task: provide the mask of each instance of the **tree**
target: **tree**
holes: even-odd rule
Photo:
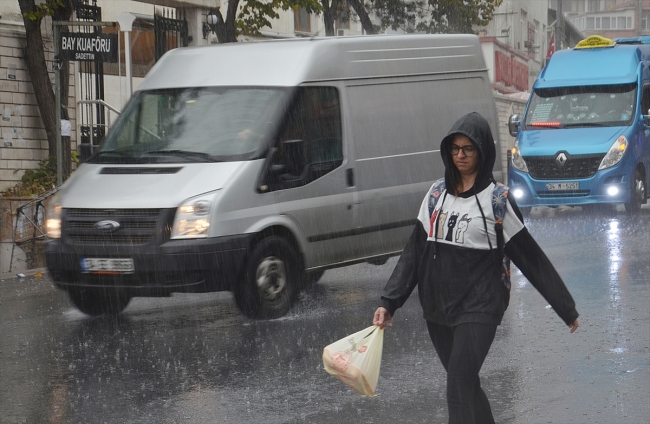
[[[231,0],[228,3],[225,19],[220,10],[216,9],[217,21],[215,26],[217,38],[220,43],[224,43],[237,42],[237,35],[241,34],[246,35],[258,35],[262,27],[271,26],[270,19],[275,19],[279,18],[278,10],[282,10],[286,11],[291,9],[296,10],[303,8],[309,13],[319,13],[324,10],[318,0]]]
[[[18,0],[22,14],[25,28],[26,44],[24,51],[24,57],[32,83],[39,110],[47,136],[49,155],[52,159],[58,156],[56,147],[57,126],[61,123],[56,121],[56,98],[52,84],[49,77],[45,56],[45,48],[41,28],[42,20],[47,16],[52,16],[54,20],[68,21],[72,15],[74,9],[73,0],[48,0],[43,3],[36,4],[34,0]],[[61,62],[60,82],[61,92],[66,94],[62,96],[62,105],[57,106],[67,108],[67,104],[69,84],[69,61]],[[71,146],[62,146],[62,174],[64,178],[71,174]]]
[[[429,33],[474,33],[473,26],[485,26],[491,21],[496,8],[501,5],[502,0],[428,0],[428,4],[422,11],[420,15],[422,19],[416,26],[417,31]]]

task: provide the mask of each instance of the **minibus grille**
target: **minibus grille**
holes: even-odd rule
[[[540,198],[565,198],[584,197],[589,196],[590,192],[589,190],[560,190],[558,191],[538,191],[537,194]]]
[[[563,166],[559,166],[555,158],[546,156],[540,157],[524,157],[529,172],[532,178],[543,180],[561,180],[590,178],[596,173],[605,154],[598,154],[594,155],[575,155],[569,156]]]
[[[169,237],[169,225],[166,225],[167,221],[165,210],[157,209],[65,209],[63,216],[63,236],[67,242],[78,245],[141,245]],[[108,227],[114,225],[114,229],[103,227],[97,224],[104,221],[109,222]]]

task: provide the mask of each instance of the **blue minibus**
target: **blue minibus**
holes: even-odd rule
[[[623,204],[628,213],[635,214],[647,200],[647,188],[650,183],[650,36],[611,40],[598,36],[590,36],[571,49],[557,51],[551,58],[534,83],[523,117],[512,115],[508,121],[509,133],[516,138],[511,154],[507,183],[524,213],[536,206],[547,206],[601,204]]]

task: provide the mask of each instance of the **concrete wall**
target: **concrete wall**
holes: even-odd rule
[[[26,43],[24,26],[18,13],[4,13],[0,22],[0,192],[17,184],[26,170],[37,168],[40,161],[48,156],[48,142],[23,54]],[[70,79],[71,85],[68,95],[68,102],[73,131],[71,138],[73,152],[76,148],[76,134],[74,84],[75,67],[74,62],[70,62]],[[42,29],[46,53],[46,61],[53,82],[54,78],[52,71],[53,56],[51,19],[44,20]]]

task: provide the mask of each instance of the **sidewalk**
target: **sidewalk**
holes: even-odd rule
[[[43,267],[44,268],[37,268],[24,271],[20,272],[8,272],[0,273],[0,282],[15,279],[22,278],[17,275],[24,275],[25,278],[31,276],[33,276],[39,273],[43,274],[43,276],[47,275],[47,268]]]

